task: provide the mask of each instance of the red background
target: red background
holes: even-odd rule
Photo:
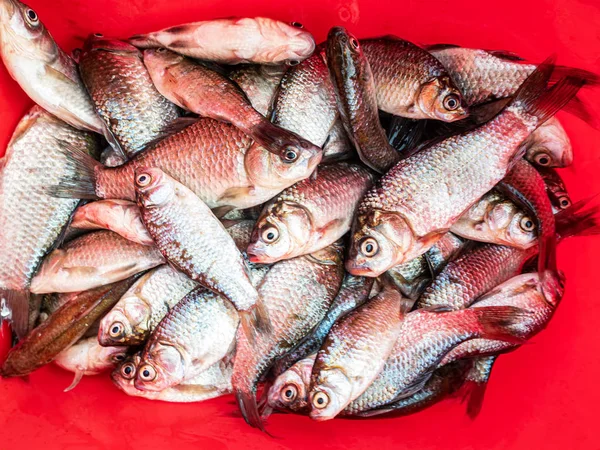
[[[73,376],[53,366],[40,369],[27,380],[0,380],[0,448],[97,449],[109,448],[150,449],[159,447],[223,449],[228,448],[315,448],[514,449],[537,448],[600,449],[596,419],[600,396],[597,374],[600,369],[600,301],[597,296],[600,238],[586,238],[562,243],[559,253],[561,266],[567,275],[567,294],[548,329],[518,351],[501,357],[494,370],[481,415],[471,422],[458,401],[447,401],[412,417],[371,420],[336,420],[318,424],[305,417],[273,415],[267,427],[275,439],[246,426],[238,414],[230,396],[199,404],[167,404],[128,397],[112,386],[108,376],[85,378],[73,392],[62,393]],[[361,38],[392,33],[418,43],[448,42],[474,47],[511,50],[537,62],[556,52],[560,63],[600,72],[600,2],[596,0],[506,0],[499,2],[456,0],[399,1],[317,0],[192,1],[154,0],[30,0],[31,4],[62,47],[71,51],[90,31],[123,37],[183,22],[230,16],[260,15],[303,23],[321,42],[332,25],[344,25]],[[575,146],[575,165],[562,172],[575,200],[600,192],[598,144],[600,133],[575,118],[560,114]],[[0,64],[0,148],[4,148],[17,121],[32,103]],[[600,98],[597,90],[584,93],[588,103],[597,104]]]

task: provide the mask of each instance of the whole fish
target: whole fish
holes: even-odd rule
[[[528,316],[528,312],[512,306],[502,306],[446,312],[417,310],[407,314],[403,321],[398,338],[380,374],[359,398],[353,401],[346,409],[346,413],[354,414],[381,407],[399,399],[413,395],[421,390],[446,354],[463,342],[482,337],[487,338],[511,338],[509,327],[522,321]],[[339,389],[336,385],[334,389]]]
[[[123,280],[136,274],[165,263],[165,261],[158,249],[132,242],[115,233],[108,231],[96,231],[82,236],[70,241],[60,248],[53,251],[45,257],[39,269],[31,282],[31,292],[38,294],[57,292],[75,292],[89,290],[110,283]]]
[[[322,162],[325,163],[351,159],[354,154],[354,150],[353,145],[349,138],[341,121],[339,119],[335,121],[323,146],[323,158]]]
[[[448,230],[461,214],[505,177],[513,160],[518,154],[521,142],[574,96],[582,85],[582,80],[569,77],[562,80],[551,89],[547,90],[547,83],[553,69],[552,63],[546,63],[531,76],[508,107],[486,124],[436,143],[394,166],[366,195],[361,204],[353,228],[349,257],[346,262],[347,270],[355,275],[376,276],[394,266],[423,254]]]
[[[279,262],[273,266],[264,278],[258,289],[261,300],[270,317],[272,328],[272,332],[257,335],[254,343],[249,342],[244,333],[237,333],[237,348],[232,379],[233,388],[241,411],[246,421],[254,427],[262,428],[262,421],[259,415],[255,396],[259,380],[281,356],[291,350],[321,322],[339,290],[342,282],[343,272],[342,251],[338,246],[334,245],[313,254]]]
[[[93,103],[81,79],[75,62],[64,52],[60,49],[34,10],[17,0],[3,0],[0,4],[0,54],[9,73],[32,99],[44,109],[79,130],[88,130],[103,134],[119,152],[119,145],[112,137],[105,124],[97,114]]]
[[[549,197],[555,214],[565,209],[569,208],[572,204],[572,202],[564,182],[556,170],[549,168],[544,169],[538,169],[546,185],[547,192]]]
[[[141,167],[158,167],[189,188],[211,208],[249,208],[265,202],[287,187],[310,176],[322,157],[322,151],[304,149],[295,161],[290,163],[255,144],[244,134],[231,125],[211,119],[200,119],[180,132],[169,137],[135,157],[120,167],[106,168],[96,161],[80,154],[68,156],[76,172],[63,177],[51,191],[53,195],[70,198],[109,198],[135,201],[134,176],[135,170]],[[63,153],[70,154],[72,149],[63,149]]]
[[[142,60],[142,55],[135,47],[117,40],[107,39],[100,35],[90,35],[86,41],[79,61],[81,75],[84,83],[90,93],[98,113],[107,125],[129,158],[145,148],[148,144],[162,135],[167,127],[179,117],[177,107],[164,98],[155,88]]]
[[[7,299],[7,305],[12,311],[13,329],[21,338],[27,330],[28,292],[31,279],[45,254],[49,251],[60,236],[77,204],[77,200],[56,198],[47,194],[44,189],[58,182],[63,175],[73,175],[73,169],[59,147],[64,142],[81,152],[94,155],[98,150],[96,139],[91,134],[77,130],[51,115],[38,106],[34,106],[20,121],[7,147],[6,155],[0,159],[0,251],[0,297]]]
[[[315,328],[296,348],[278,360],[273,371],[276,376],[280,374],[296,362],[308,355],[317,352],[330,331],[335,322],[351,311],[359,307],[367,301],[374,282],[374,278],[358,277],[346,274],[339,291],[322,321]]]
[[[451,227],[452,232],[466,239],[482,242],[492,243],[526,249],[536,244],[538,232],[537,221],[520,207],[497,190],[491,190],[465,212],[460,217]]]
[[[350,230],[352,218],[359,202],[374,180],[373,174],[358,164],[337,163],[325,166],[317,171],[316,176],[300,182],[282,192],[265,206],[256,224],[248,250],[249,256],[252,262],[270,263],[311,253],[326,247],[339,239]]]
[[[355,147],[362,161],[372,169],[380,173],[387,171],[400,160],[400,155],[389,143],[386,134],[379,121],[375,83],[373,74],[370,66],[357,39],[341,27],[334,27],[329,32],[326,49],[327,61],[332,82],[336,95],[337,103],[343,124]],[[397,77],[405,77],[400,72]],[[407,64],[403,67],[411,67]]]
[[[290,411],[301,414],[308,413],[309,409],[308,400],[311,375],[317,353],[314,353],[304,358],[299,360],[288,369],[277,377],[268,391],[267,400],[269,407],[277,410]]]
[[[316,153],[320,150],[308,141],[289,131],[275,125],[254,109],[242,91],[228,78],[213,70],[188,58],[165,49],[151,50],[144,51],[144,62],[158,91],[168,99],[182,108],[204,117],[209,117],[231,123],[256,141],[261,146],[289,162],[294,162],[303,150],[310,148]]]
[[[135,380],[135,387],[140,390],[159,391],[175,386],[183,381],[192,379],[229,354],[235,343],[235,336],[239,321],[238,315],[232,305],[219,295],[200,286],[183,298],[162,320],[152,333],[142,353]]]
[[[12,349],[0,371],[2,377],[24,376],[53,361],[56,356],[79,340],[96,320],[98,319],[112,307],[135,280],[135,276],[130,279],[84,292],[71,301],[60,308],[16,346]]]
[[[372,70],[376,86],[377,102],[379,109],[394,115],[416,119],[433,119],[450,122],[465,118],[468,114],[461,92],[443,65],[426,51],[407,41],[391,36],[381,38],[360,40],[360,44]]]
[[[227,393],[231,392],[231,365],[219,362],[210,367],[196,377],[160,391],[139,390],[134,385],[141,359],[139,352],[126,360],[112,372],[111,377],[115,385],[127,395],[168,402],[177,402],[181,403],[198,402],[214,398]]]
[[[414,302],[404,299],[396,289],[386,284],[382,292],[368,302],[345,316],[334,324],[317,354],[311,377],[311,384],[309,396],[311,410],[310,417],[316,420],[327,420],[336,416],[350,403],[364,392],[381,371],[398,337],[405,314]]]
[[[237,66],[229,73],[229,78],[237,84],[243,91],[255,110],[264,116],[269,116],[271,112],[273,100],[283,76],[288,66],[284,65],[275,65],[271,66],[265,65],[250,64]]]
[[[111,199],[92,202],[81,206],[76,209],[69,225],[71,234],[80,230],[95,230],[104,229],[112,231],[131,241],[144,245],[153,246],[154,242],[144,226],[137,204],[126,200]]]
[[[151,33],[132,36],[128,41],[139,48],[150,48],[163,47],[193,58],[214,61],[227,64],[251,63],[266,64],[285,64],[294,65],[310,56],[315,48],[314,38],[297,22],[287,23],[267,18],[258,17],[254,18],[229,18],[183,24]]]
[[[553,117],[535,131],[523,142],[522,147],[525,151],[525,158],[530,162],[538,167],[560,168],[570,166],[573,161],[573,151],[571,141],[557,118]]]
[[[101,347],[96,337],[82,339],[71,347],[64,350],[54,358],[54,363],[63,369],[74,373],[74,379],[71,385],[64,390],[67,392],[75,388],[82,378],[84,376],[96,375],[112,368],[116,365],[125,360],[126,356],[127,348],[121,347]]]
[[[173,307],[190,292],[197,287],[197,283],[191,280],[187,276],[167,265],[163,265],[144,274],[123,296],[115,306],[101,321],[98,336],[99,345],[108,346],[138,345],[143,343],[154,329]]]
[[[136,173],[136,190],[144,224],[155,241],[158,248],[168,262],[190,278],[231,301],[240,314],[242,326],[249,336],[256,332],[255,328],[268,328],[268,316],[257,302],[259,296],[249,278],[245,262],[235,243],[224,227],[205,204],[189,189],[157,168],[141,168]]]

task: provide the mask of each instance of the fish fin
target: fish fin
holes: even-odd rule
[[[430,52],[443,50],[455,48],[461,48],[461,46],[460,45],[444,43],[440,43],[438,44],[432,44],[423,46],[424,49]]]
[[[79,369],[77,369],[74,375],[74,378],[72,382],[63,392],[68,392],[74,389],[79,383],[83,377],[84,375],[84,371]]]
[[[47,74],[50,78],[54,78],[57,81],[66,83],[71,85],[74,83],[78,83],[80,82],[77,78],[73,79],[66,74],[49,65],[45,65],[45,69]],[[76,117],[75,115],[72,116]]]
[[[292,135],[295,140],[299,139],[298,135],[288,130],[281,128],[266,120],[263,120],[253,126],[252,127],[252,136],[256,142],[266,150],[278,156],[281,156],[281,152],[285,151],[285,147],[281,145],[284,140],[288,140],[287,135]]]
[[[268,312],[259,300],[250,310],[243,311],[239,311],[241,325],[248,340],[253,345],[256,343],[258,335],[267,334],[272,333],[272,327],[269,318]]]
[[[140,34],[134,35],[126,40],[132,45],[139,48],[146,48],[161,47],[161,44],[154,38],[152,36],[153,32],[148,34]]]
[[[568,76],[560,79],[552,88],[548,89],[548,84],[554,70],[554,55],[544,61],[525,81],[518,90],[513,100],[509,105],[516,107],[522,111],[534,116],[538,119],[536,126],[538,127],[550,118],[566,105],[577,93],[581,87],[585,85],[585,79],[574,76]]]
[[[403,158],[411,155],[413,149],[415,149],[422,140],[427,126],[427,120],[417,120],[409,119],[397,116],[393,116],[387,134],[389,144],[400,153]]]
[[[494,117],[500,112],[504,109],[511,100],[511,98],[504,98],[497,100],[493,101],[471,107],[469,111],[470,113],[469,117],[470,121],[476,124],[482,124],[488,121]]]
[[[199,121],[198,117],[194,117],[184,116],[185,117],[180,117],[173,121],[164,127],[162,129],[156,138],[147,143],[141,151],[140,149],[140,153],[149,149],[155,146],[164,140],[182,131],[192,125]]]
[[[426,287],[430,282],[431,278],[426,276],[418,279],[414,282],[410,283],[401,275],[397,273],[393,272],[387,272],[387,275],[395,286],[402,294],[410,299],[417,300]]]
[[[435,367],[421,375],[402,391],[402,393],[394,398],[394,402],[401,399],[407,398],[416,394],[423,389],[425,385],[429,380],[435,370]]]
[[[521,308],[509,306],[488,306],[490,307],[473,308],[478,319],[481,329],[481,337],[487,339],[501,340],[509,343],[522,344],[523,340],[516,337],[510,328],[514,325],[518,325],[524,318],[533,316],[530,312]]]
[[[571,77],[583,80],[585,86],[595,87],[600,86],[600,75],[590,71],[583,69],[576,68],[565,66],[555,66],[553,73],[549,83],[557,82],[566,77]]]
[[[106,140],[110,146],[116,153],[124,163],[129,159],[126,153],[123,149],[120,143],[116,137],[107,125],[103,121],[103,128],[102,133]]]
[[[239,187],[232,187],[227,189],[219,198],[219,202],[223,203],[227,203],[237,199],[241,197],[251,196],[255,188],[252,186],[243,186]]]
[[[577,236],[587,236],[600,234],[600,205],[592,205],[591,202],[597,195],[590,198],[582,200],[574,204],[570,207],[557,213],[555,217],[556,223],[556,230],[560,240],[570,237]]]
[[[0,288],[0,301],[2,304],[2,310],[5,306],[11,311],[8,315],[12,325],[13,330],[19,340],[23,339],[27,333],[29,324],[29,306],[30,292],[27,290],[18,290],[4,289]]]
[[[484,397],[494,363],[498,356],[491,356],[489,357],[477,358],[473,361],[473,365],[470,371],[466,374],[462,390],[462,402],[467,402],[467,414],[469,418],[474,419],[478,416],[482,408]],[[481,364],[486,364],[485,369],[482,374]]]
[[[50,186],[45,190],[51,196],[63,198],[98,199],[95,189],[96,176],[95,171],[97,167],[102,167],[101,163],[97,161],[84,151],[72,145],[65,141],[58,141],[58,150],[67,157],[68,169],[63,172],[62,178],[57,185]]]
[[[236,209],[235,207],[228,205],[223,206],[217,207],[212,209],[213,214],[219,219],[225,216],[230,212]],[[235,222],[228,225],[231,226],[236,223],[238,222],[236,221],[230,221],[228,222]],[[223,225],[224,223],[225,229],[229,227],[225,225],[225,221],[222,221]]]
[[[235,393],[239,408],[245,421],[251,426],[260,430],[268,434],[266,430],[258,409],[258,407],[254,392],[245,392],[240,390],[236,390]]]
[[[596,130],[600,130],[600,121],[596,118],[599,116],[595,112],[591,111],[589,106],[585,104],[585,102],[577,96],[576,96],[562,109],[566,112],[578,118],[583,121]]]
[[[261,418],[264,422],[265,421],[273,414],[274,410],[274,408],[270,406],[268,405],[269,404],[265,405],[261,412]]]
[[[379,277],[378,280],[382,285],[384,290],[391,290],[400,294],[399,311],[401,316],[403,316],[409,312],[414,306],[416,299],[406,298],[398,288],[392,276],[386,272]]]
[[[484,51],[493,56],[506,61],[521,62],[525,61],[526,60],[514,52],[503,50],[484,50]]]

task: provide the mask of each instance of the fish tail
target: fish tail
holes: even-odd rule
[[[587,236],[600,234],[600,205],[592,205],[591,201],[594,197],[582,200],[574,204],[570,207],[557,213],[555,217],[556,223],[556,229],[559,241],[566,238],[576,236]]]
[[[67,158],[67,170],[65,170],[59,184],[47,187],[47,193],[52,196],[60,198],[99,199],[95,189],[96,183],[96,169],[103,166],[97,161],[85,152],[78,148],[64,141],[59,141],[58,149]]]
[[[478,416],[482,408],[486,390],[493,366],[498,356],[490,356],[474,359],[471,369],[467,372],[462,389],[463,394],[462,401],[467,403],[467,414],[469,418],[474,419]]]
[[[263,421],[259,412],[255,394],[251,391],[236,389],[235,394],[240,411],[244,419],[249,425],[266,433]]]
[[[530,115],[537,117],[537,127],[541,125],[555,114],[567,104],[576,95],[580,88],[586,84],[586,80],[577,76],[571,75],[562,78],[552,87],[548,89],[548,84],[554,71],[554,57],[552,56],[545,61],[529,76],[518,90],[514,99],[509,106],[514,106]]]
[[[582,99],[576,96],[564,107],[564,111],[575,116],[596,130],[600,130],[600,122],[597,117],[599,116],[594,112],[592,107],[585,103]]]
[[[72,382],[63,392],[68,392],[74,389],[79,383],[83,377],[84,373],[84,371],[79,369],[74,373],[74,378]]]
[[[239,312],[241,325],[249,342],[253,344],[257,342],[257,335],[268,334],[272,332],[272,326],[270,322],[268,312],[260,300],[251,308],[251,309]]]
[[[554,70],[551,77],[550,82],[557,82],[561,79],[566,77],[570,77],[579,78],[585,81],[585,86],[595,87],[600,86],[600,75],[590,71],[584,69],[576,68],[565,66],[555,66]]]
[[[27,334],[29,327],[29,308],[30,292],[27,290],[20,290],[4,289],[0,288],[0,317],[9,318],[12,324],[12,328],[18,339],[22,339]]]
[[[522,344],[523,340],[517,337],[512,327],[519,324],[525,319],[531,317],[531,313],[524,309],[511,306],[493,306],[489,307],[473,308],[472,310],[476,316],[480,327],[480,338],[500,340],[516,344]]]

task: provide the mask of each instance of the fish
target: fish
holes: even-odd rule
[[[380,38],[360,40],[360,45],[371,67],[375,83],[378,108],[386,112],[398,116],[415,119],[433,119],[450,122],[468,117],[468,111],[461,92],[444,66],[425,50],[409,42],[393,36]]]
[[[239,322],[238,314],[231,304],[224,297],[200,286],[191,292],[172,308],[153,331],[140,356],[134,383],[136,389],[140,390],[158,392],[194,378],[229,354],[235,344],[235,337]]]
[[[288,23],[263,17],[254,18],[229,18],[183,24],[146,34],[132,36],[128,41],[139,48],[153,48],[162,47],[193,58],[207,60],[227,64],[251,63],[280,65],[281,64],[296,65],[311,55],[316,47],[313,37],[297,22]]]
[[[127,395],[168,402],[184,403],[205,401],[231,392],[231,366],[220,361],[201,373],[197,377],[161,391],[138,390],[135,386],[135,380],[141,359],[140,352],[127,359],[112,372],[111,377],[115,385]]]
[[[125,293],[114,307],[101,321],[97,338],[101,346],[132,346],[144,343],[159,323],[177,303],[199,285],[182,273],[168,265],[162,265],[146,273]]]
[[[68,158],[56,148],[63,142],[68,142],[70,146],[85,154],[95,155],[99,149],[97,139],[90,133],[78,130],[53,116],[38,106],[34,106],[19,122],[8,145],[5,156],[0,159],[0,251],[0,298],[7,298],[7,306],[12,312],[13,330],[22,338],[27,331],[27,318],[30,283],[45,254],[59,241],[72,213],[77,206],[79,200],[56,198],[47,194],[44,190],[58,181],[62,176],[71,174],[72,170],[68,162]]]
[[[313,330],[297,347],[279,359],[275,365],[272,371],[276,376],[287,370],[296,362],[309,355],[318,351],[334,324],[347,314],[364,304],[369,298],[374,282],[374,278],[358,277],[346,274],[339,291],[322,321]]]
[[[223,220],[222,218],[221,222],[224,226],[238,248],[241,252],[245,252],[251,241],[252,232],[256,222],[255,220]]]
[[[89,203],[79,206],[75,211],[69,224],[70,232],[66,233],[76,233],[82,230],[99,230],[103,229],[112,231],[133,242],[148,246],[153,246],[154,242],[144,226],[139,209],[136,203],[125,200],[110,199],[112,200],[102,200]]]
[[[60,308],[45,321],[22,340],[10,352],[0,371],[1,377],[9,377],[24,376],[51,362],[64,350],[74,344],[82,337],[92,324],[111,308],[131,285],[137,277],[132,278],[84,292],[71,301]]]
[[[359,203],[366,192],[374,182],[374,177],[371,172],[360,165],[341,162],[319,168],[315,176],[300,182],[283,191],[266,205],[256,223],[248,250],[250,261],[261,263],[272,263],[321,250],[338,240],[350,230],[353,215]]]
[[[554,213],[567,209],[573,204],[566,187],[566,185],[556,170],[549,168],[540,168],[538,170],[546,185],[547,192],[551,202]]]
[[[116,365],[125,360],[127,352],[127,348],[123,347],[104,347],[100,346],[96,336],[82,339],[72,346],[64,350],[55,357],[54,363],[63,369],[74,373],[74,379],[71,385],[64,390],[67,392],[75,388],[83,376],[97,375],[112,368]]]
[[[60,248],[53,251],[45,257],[31,283],[30,289],[32,293],[39,294],[58,292],[72,292],[85,291],[128,278],[136,274],[165,263],[164,259],[158,249],[132,242],[111,231],[97,231],[82,236],[70,241]]]
[[[382,292],[365,304],[346,315],[334,324],[317,354],[311,377],[309,397],[311,419],[320,421],[332,419],[364,392],[381,371],[399,335],[405,314],[412,306],[414,302],[404,299],[398,291],[390,285],[385,285]]]
[[[263,203],[294,183],[310,176],[322,158],[322,151],[303,150],[295,162],[290,163],[253,143],[250,138],[231,125],[207,118],[192,121],[191,125],[152,146],[120,167],[106,168],[96,161],[66,147],[60,151],[67,156],[75,172],[63,177],[48,190],[51,195],[64,198],[107,199],[118,199],[136,201],[134,185],[134,173],[140,167],[158,167],[190,189],[211,208],[246,209]]]
[[[322,162],[325,163],[342,161],[352,159],[355,152],[353,145],[340,119],[335,121],[323,146],[323,157]]]
[[[265,65],[250,64],[235,66],[228,74],[229,78],[237,84],[243,91],[253,107],[257,111],[265,117],[270,116],[273,100],[283,76],[289,66],[285,65]]]
[[[333,27],[328,34],[326,50],[327,62],[342,122],[357,151],[362,162],[379,173],[384,173],[399,161],[401,156],[389,143],[386,134],[379,121],[375,83],[373,73],[359,41],[344,28],[340,27]],[[405,77],[400,72],[397,77]],[[407,64],[402,67],[411,67]]]
[[[450,228],[452,232],[464,238],[480,242],[485,242],[525,249],[537,244],[538,231],[536,219],[531,217],[528,213],[500,192],[496,190],[491,190],[465,212],[460,217]]]
[[[230,123],[249,136],[262,147],[289,162],[294,162],[303,150],[311,148],[316,154],[321,150],[296,134],[275,125],[254,109],[242,91],[230,79],[214,70],[183,56],[165,49],[150,49],[144,51],[143,58],[154,84],[160,93],[172,102],[182,108],[204,117],[209,117]]]
[[[256,397],[257,384],[279,357],[291,350],[303,339],[322,321],[340,288],[343,276],[342,248],[336,244],[312,254],[275,263],[265,276],[258,288],[261,300],[271,320],[272,328],[270,332],[257,335],[254,343],[250,342],[245,333],[238,332],[237,345],[232,378],[233,389],[240,409],[247,423],[260,429],[265,429],[258,411]]]
[[[278,376],[270,387],[267,396],[267,402],[270,407],[277,410],[289,411],[300,414],[308,413],[309,408],[308,399],[311,375],[313,367],[317,354],[314,353],[299,360],[284,372]]]
[[[467,415],[472,419],[476,418],[479,414],[482,407],[486,389],[491,375],[492,369],[498,357],[497,355],[479,357],[471,359],[473,366],[465,378],[462,388],[464,392],[463,401],[467,403]]]
[[[458,345],[473,339],[490,337],[518,341],[512,337],[510,327],[526,319],[529,315],[528,311],[510,306],[500,306],[475,309],[467,309],[450,312],[418,309],[407,314],[403,321],[399,335],[381,372],[361,396],[348,405],[346,413],[354,414],[381,407],[400,399],[413,395],[422,389],[444,357]]]
[[[529,162],[537,167],[550,168],[562,168],[570,166],[573,162],[573,150],[571,142],[566,132],[557,118],[553,117],[537,129],[523,142],[522,146],[525,152],[525,157]]]
[[[79,62],[79,68],[83,82],[89,92],[98,113],[109,128],[128,158],[144,150],[148,144],[162,136],[169,125],[180,116],[177,107],[162,96],[155,87],[143,63],[141,52],[127,43],[97,35],[90,35],[84,45]]]
[[[258,302],[259,296],[248,275],[248,270],[244,260],[234,241],[206,204],[201,201],[192,191],[157,168],[140,168],[136,173],[135,184],[138,201],[145,226],[162,254],[169,263],[193,280],[221,295],[231,302],[240,313],[242,327],[250,337],[255,333],[269,328],[268,314]]]
[[[435,143],[394,166],[365,196],[359,207],[353,229],[346,269],[354,275],[377,276],[394,266],[410,260],[424,253],[448,230],[461,214],[505,177],[515,159],[519,157],[520,144],[533,130],[541,125],[572,98],[583,84],[583,80],[567,77],[548,90],[547,83],[553,69],[552,60],[540,66],[523,85],[513,101],[497,116],[485,124]]]
[[[104,135],[117,151],[123,152],[102,120],[96,112],[95,107],[81,79],[76,63],[59,47],[34,10],[17,0],[3,0],[0,6],[0,54],[8,71],[30,98],[51,114],[78,130],[95,132]]]

